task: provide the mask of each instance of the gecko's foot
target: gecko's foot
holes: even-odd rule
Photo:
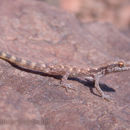
[[[67,83],[61,82],[60,85],[61,87],[65,88],[66,92],[68,92],[68,89],[75,90],[72,85],[71,85]]]
[[[112,100],[110,99],[112,98],[108,95],[104,95],[106,94],[102,95],[102,98],[108,101]]]

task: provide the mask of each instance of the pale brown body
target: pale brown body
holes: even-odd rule
[[[63,76],[61,84],[61,86],[65,87],[66,89],[70,86],[67,84],[66,83],[66,79],[67,81],[68,77],[85,77],[86,79],[91,78],[95,83],[95,87],[103,98],[108,100],[109,96],[104,94],[102,90],[100,89],[99,85],[99,81],[100,77],[101,77],[107,74],[117,72],[125,71],[130,70],[130,64],[123,61],[119,61],[110,63],[97,68],[80,68],[72,66],[56,64],[41,64],[32,62],[25,60],[22,59],[6,53],[1,51],[0,52],[0,58],[16,65],[24,68],[28,69],[45,73],[52,75],[59,75]]]

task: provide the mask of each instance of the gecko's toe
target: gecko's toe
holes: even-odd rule
[[[108,101],[111,101],[111,97],[108,95],[102,95],[102,98]]]
[[[65,88],[65,89],[67,93],[69,89],[75,90],[72,85],[65,83],[61,83],[60,86],[64,88]]]

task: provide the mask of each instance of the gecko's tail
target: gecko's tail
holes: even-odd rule
[[[25,60],[21,58],[19,58],[10,54],[0,51],[0,58],[8,62],[16,65],[24,68],[30,69],[31,67],[31,69],[40,70],[44,70],[44,69],[46,66],[46,64],[41,64],[29,61],[30,60]]]

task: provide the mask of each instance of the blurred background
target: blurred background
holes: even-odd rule
[[[74,13],[78,19],[85,23],[85,22],[98,21],[104,22],[109,22],[113,24],[128,36],[130,36],[130,0],[42,0],[49,4],[56,6],[65,10],[70,13]]]

